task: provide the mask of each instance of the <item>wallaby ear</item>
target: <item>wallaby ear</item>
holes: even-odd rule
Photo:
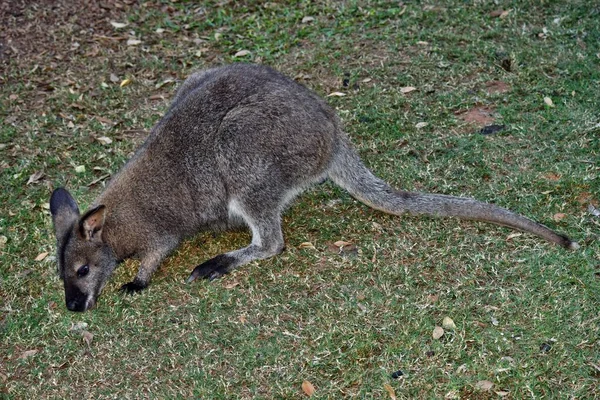
[[[102,233],[102,229],[104,224],[106,207],[104,205],[100,205],[86,212],[81,218],[79,222],[79,230],[81,235],[85,240],[90,241],[102,241],[101,237]]]
[[[72,228],[74,222],[76,221],[80,214],[77,204],[68,191],[63,188],[57,188],[52,193],[50,201],[50,208],[56,237],[60,240],[64,237],[65,233]]]

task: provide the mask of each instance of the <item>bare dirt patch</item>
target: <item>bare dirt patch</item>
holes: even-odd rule
[[[502,81],[489,81],[485,83],[486,90],[488,94],[494,94],[505,93],[510,92],[511,88],[510,85]]]
[[[496,120],[494,107],[484,106],[478,106],[469,110],[465,110],[455,113],[459,119],[463,121],[476,126],[481,127],[488,125],[492,123]]]

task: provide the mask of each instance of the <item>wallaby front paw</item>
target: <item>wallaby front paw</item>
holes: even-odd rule
[[[133,294],[137,293],[141,291],[147,287],[147,285],[143,285],[135,282],[136,281],[132,281],[121,286],[120,291],[130,295]]]
[[[219,278],[228,273],[229,273],[229,268],[232,264],[235,259],[226,255],[222,254],[211,259],[201,264],[194,269],[187,281],[187,283],[192,282],[198,278],[205,279],[211,281]]]

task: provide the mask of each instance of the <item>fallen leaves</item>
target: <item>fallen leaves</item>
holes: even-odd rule
[[[500,9],[490,12],[489,16],[495,18],[499,18],[503,19],[506,18],[509,14],[511,10],[505,10]]]
[[[123,23],[114,21],[110,21],[110,24],[116,29],[121,29],[129,25],[127,24],[129,23]]]
[[[251,52],[247,50],[241,50],[237,52],[236,52],[233,57],[235,58],[239,58],[247,56],[251,54]]]
[[[138,39],[129,38],[126,43],[128,47],[129,46],[136,46],[142,43],[142,41]]]
[[[553,220],[557,222],[559,222],[565,218],[566,216],[566,214],[562,213],[557,213],[553,215]]]
[[[450,330],[455,330],[456,328],[456,326],[454,322],[451,318],[446,316],[443,320],[442,323],[442,325],[443,329]]]
[[[385,385],[384,383],[384,388],[388,394],[390,398],[390,399],[395,400],[397,399],[394,388],[390,385],[386,383]]]
[[[555,107],[555,106],[551,98],[546,96],[546,97],[543,98],[544,103],[549,107]]]
[[[36,171],[36,172],[29,176],[29,178],[27,182],[27,185],[34,184],[38,183],[44,175],[44,172],[40,170],[41,171]]]
[[[438,326],[436,326],[433,331],[432,334],[433,339],[437,340],[441,338],[444,334],[444,330],[442,327]]]
[[[84,341],[87,345],[89,348],[91,344],[94,336],[94,335],[88,331],[84,330],[81,332]]]
[[[408,86],[406,87],[402,87],[400,90],[401,93],[406,94],[410,93],[416,90],[417,90],[417,88],[412,86]]]
[[[482,391],[489,391],[493,387],[493,383],[491,381],[485,380],[480,380],[482,381],[478,381],[475,385],[475,388]]]
[[[427,122],[420,122],[415,125],[415,126],[417,129],[421,129],[429,125],[428,124]]]
[[[75,172],[78,173],[84,173],[85,171],[86,170],[84,165],[80,165],[75,167]]]
[[[33,356],[38,353],[38,350],[34,349],[30,350],[28,350],[23,352],[19,357],[19,359],[25,359],[30,357]]]
[[[312,22],[316,19],[315,18],[311,16],[306,16],[302,19],[302,23],[305,24]]]
[[[297,247],[300,249],[315,249],[315,246],[310,242],[303,242]]]
[[[130,84],[131,82],[131,80],[129,79],[125,79],[121,81],[120,86],[121,88],[126,86]]]
[[[47,252],[42,252],[36,256],[34,260],[38,262],[43,260],[47,257],[49,253]]]
[[[561,175],[551,172],[549,172],[545,174],[542,176],[548,180],[553,181],[555,182],[560,180],[561,179]]]
[[[101,136],[96,138],[97,141],[104,145],[108,145],[112,143],[112,139],[109,139],[111,138],[105,136]]]
[[[346,94],[342,92],[333,92],[329,94],[328,93],[327,97],[341,97],[346,96]]]
[[[315,393],[315,389],[313,385],[310,381],[306,380],[304,380],[302,384],[302,389],[305,394],[309,397],[310,397]]]

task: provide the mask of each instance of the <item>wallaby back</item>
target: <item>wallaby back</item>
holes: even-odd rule
[[[139,291],[149,284],[151,276],[165,258],[186,238],[204,230],[221,230],[244,224],[252,231],[252,241],[248,246],[219,255],[197,266],[188,280],[199,278],[215,279],[248,262],[273,256],[283,251],[284,243],[281,227],[281,214],[292,199],[309,186],[328,177],[367,205],[392,214],[412,213],[480,220],[508,226],[535,234],[568,248],[576,248],[575,243],[543,226],[504,209],[470,199],[397,191],[375,176],[366,168],[352,148],[333,110],[320,98],[302,85],[265,66],[236,64],[196,73],[186,80],[178,91],[170,108],[135,154],[112,179],[87,212],[81,215],[74,199],[63,189],[57,189],[50,200],[57,240],[60,275],[64,278],[67,307],[80,312],[92,307],[117,263],[127,257],[141,258],[140,268],[134,280],[122,287],[129,292]]]

